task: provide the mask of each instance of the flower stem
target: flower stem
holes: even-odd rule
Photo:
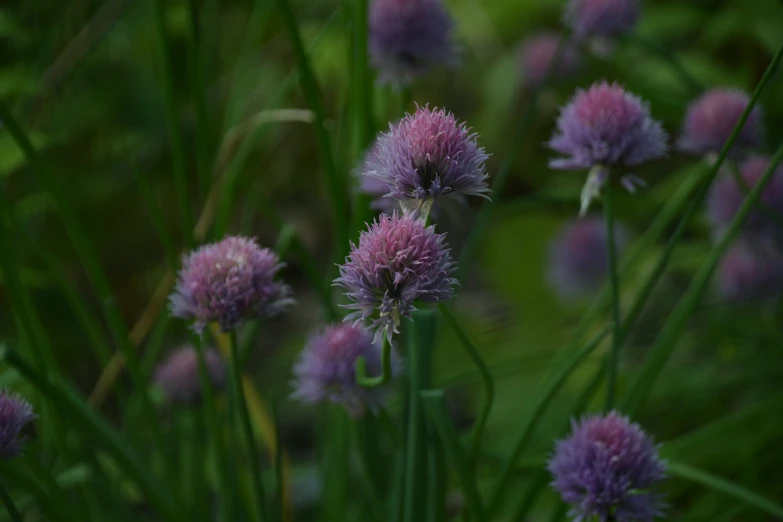
[[[621,324],[619,286],[616,255],[614,215],[613,188],[609,182],[604,189],[603,201],[606,231],[608,270],[610,279],[612,319],[614,325],[611,350],[607,370],[607,384],[606,411],[611,410],[614,404],[621,338]]]
[[[355,374],[357,383],[362,386],[368,388],[378,387],[386,384],[390,381],[392,376],[391,363],[391,344],[384,333],[381,354],[381,374],[374,377],[367,377],[367,360],[362,356],[357,357],[355,365]]]
[[[0,496],[4,505],[9,516],[13,522],[23,522],[23,519],[16,507],[13,501],[3,486],[0,483]]]

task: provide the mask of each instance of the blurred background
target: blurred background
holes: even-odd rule
[[[185,0],[162,3],[171,76],[163,60],[154,3],[125,0],[90,1],[5,0],[0,7],[0,93],[51,167],[57,191],[70,202],[96,249],[111,286],[111,300],[101,304],[49,198],[9,133],[0,126],[0,179],[19,231],[13,249],[35,308],[53,341],[60,366],[89,396],[115,347],[97,354],[71,300],[78,300],[96,315],[102,304],[116,308],[137,337],[144,364],[152,368],[162,355],[191,337],[183,322],[167,319],[165,285],[187,244],[182,229],[195,227],[201,243],[237,233],[255,236],[264,247],[299,238],[286,252],[283,276],[295,288],[296,308],[239,335],[252,345],[248,370],[260,389],[284,398],[290,393],[291,367],[310,331],[326,321],[312,281],[332,268],[333,237],[312,120],[296,78],[296,60],[274,2],[203,0],[196,20]],[[533,94],[519,52],[526,38],[542,30],[560,31],[563,4],[548,0],[449,0],[463,57],[459,68],[435,70],[413,84],[412,101],[446,108],[474,129],[489,155],[490,177],[514,148],[520,148],[507,187],[478,246],[475,261],[465,270],[454,309],[493,370],[499,393],[488,424],[482,478],[493,479],[493,459],[505,452],[539,379],[589,309],[591,297],[563,296],[551,283],[551,243],[564,227],[576,219],[584,173],[549,170],[547,147],[559,108],[577,88],[603,78],[620,82],[649,102],[652,114],[676,138],[688,103],[700,93],[684,82],[670,62],[644,44],[649,41],[670,51],[702,86],[732,86],[751,92],[783,39],[783,4],[775,0],[647,0],[635,40],[619,42],[607,58],[585,57],[579,71],[544,89],[522,142],[514,142],[514,131]],[[662,454],[729,478],[773,499],[783,500],[783,315],[778,296],[738,303],[721,297],[716,286],[696,312],[650,398],[635,418],[663,444]],[[338,172],[348,178],[360,159],[350,133],[350,17],[346,6],[335,0],[293,1],[293,6],[320,85]],[[714,240],[701,210],[675,250],[666,272],[626,344],[621,370],[620,393]],[[649,185],[635,195],[618,195],[618,215],[629,248],[699,165],[699,160],[675,153],[636,171]],[[602,350],[583,363],[545,414],[524,456],[515,489],[540,479],[541,463],[567,427],[565,421],[602,363]],[[445,388],[457,426],[470,427],[482,402],[480,378],[448,328],[441,327],[435,352],[434,383]],[[303,513],[318,498],[313,476],[317,452],[315,410],[281,399],[283,441],[291,457],[295,499]],[[672,520],[760,521],[773,519],[703,488],[674,479],[666,485]],[[776,75],[761,96],[769,153],[783,140],[783,74]],[[632,273],[624,274],[622,296],[629,300],[645,280],[672,230],[667,229],[642,254]],[[480,201],[474,197],[469,210],[438,221],[458,256]],[[376,85],[373,102],[375,131],[384,130],[397,109],[395,88]],[[0,286],[0,340],[17,340],[12,314]],[[530,520],[545,520],[559,504],[553,492],[539,498]],[[186,174],[188,211],[181,214],[173,172],[177,168]],[[171,143],[167,123],[167,106],[174,106],[181,142]],[[26,384],[11,370],[0,373],[1,384],[24,391]],[[99,408],[113,419],[122,417],[109,390]],[[171,146],[183,149],[184,164],[177,167]],[[306,261],[300,250],[309,251],[316,264]],[[92,325],[106,337],[106,324]]]

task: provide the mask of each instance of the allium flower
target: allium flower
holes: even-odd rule
[[[386,183],[390,197],[400,200],[417,200],[419,204],[442,195],[457,193],[467,195],[485,196],[489,190],[486,180],[485,162],[488,156],[477,143],[477,135],[471,133],[464,123],[459,123],[453,115],[442,110],[419,107],[415,114],[406,116],[397,124],[392,124],[389,132],[379,136],[375,157],[369,162],[366,175],[377,178]]]
[[[526,83],[535,86],[541,83],[558,51],[562,36],[554,32],[541,32],[531,35],[523,44],[520,51],[520,64]],[[580,57],[576,48],[572,45],[568,45],[560,52],[560,56],[554,71],[550,72],[551,78],[565,78],[575,73],[580,65]]]
[[[25,400],[17,394],[13,394],[5,390],[0,390],[0,459],[6,459],[14,457],[21,453],[23,440],[20,436],[21,431],[25,425],[37,418],[32,409],[31,405]]]
[[[652,439],[637,425],[615,412],[609,414],[583,418],[580,423],[572,422],[572,433],[569,438],[559,441],[547,467],[553,476],[552,486],[559,492],[564,502],[573,505],[570,514],[578,522],[585,522],[596,517],[602,522],[650,522],[656,517],[662,516],[664,505],[659,494],[654,491],[655,486],[665,477],[665,466],[658,456],[656,447]]]
[[[564,17],[565,24],[571,29],[577,38],[595,36],[608,38],[622,35],[632,32],[640,16],[639,0],[571,0],[567,6]]]
[[[173,315],[185,319],[195,319],[194,328],[199,333],[209,322],[218,322],[224,331],[230,331],[243,321],[251,318],[275,315],[293,303],[288,285],[275,281],[276,273],[283,265],[273,251],[258,246],[254,239],[235,236],[229,236],[219,242],[203,246],[183,258],[183,264],[174,293],[170,296],[170,307]]]
[[[603,81],[594,84],[587,90],[578,90],[572,100],[563,108],[557,121],[557,131],[548,144],[550,148],[566,157],[550,160],[550,167],[558,169],[593,169],[583,190],[582,199],[582,212],[592,199],[596,198],[614,170],[630,167],[665,156],[667,149],[667,135],[659,122],[651,118],[647,104],[638,97],[625,91],[620,85]],[[628,190],[634,190],[635,177],[625,176],[620,180]]]
[[[369,11],[369,45],[372,63],[379,71],[379,80],[385,82],[410,83],[415,77],[423,74],[435,66],[455,66],[458,61],[458,52],[452,36],[454,23],[442,0],[372,0]]]
[[[783,292],[783,255],[771,241],[752,241],[747,238],[740,238],[729,250],[722,259],[718,271],[719,292],[723,298],[730,301],[747,301],[779,297]]]
[[[194,405],[200,402],[202,394],[197,351],[192,345],[186,345],[173,352],[157,367],[154,377],[154,383],[163,393],[168,402],[185,405]],[[221,390],[225,387],[227,372],[225,363],[222,357],[214,348],[204,348],[204,362],[213,388],[217,391]]]
[[[718,88],[707,91],[689,105],[678,144],[679,149],[693,154],[702,155],[718,153],[725,144],[749,102],[749,97],[745,92],[735,89]],[[757,105],[751,112],[733,145],[732,151],[735,155],[740,150],[758,148],[763,143],[762,112]]]
[[[745,221],[745,230],[749,232],[759,232],[780,231],[780,223],[783,223],[783,166],[779,166],[761,194],[759,205],[763,207],[752,212]],[[708,199],[708,217],[718,232],[722,233],[732,220],[745,199],[745,194],[732,175],[724,175],[713,184]],[[756,156],[748,159],[740,166],[740,173],[746,185],[750,190],[760,179],[770,164],[770,159],[765,156]]]
[[[434,227],[425,227],[421,220],[408,215],[400,216],[395,212],[392,216],[382,215],[361,234],[358,246],[352,244],[352,249],[344,265],[340,266],[340,277],[335,280],[335,285],[345,288],[347,297],[353,302],[345,307],[355,310],[345,318],[357,324],[362,321],[368,322],[370,328],[376,331],[376,338],[385,332],[390,341],[393,332],[397,332],[401,317],[410,318],[411,311],[415,310],[414,301],[439,302],[451,298],[456,280],[450,277],[456,267],[449,250],[444,245],[444,235],[435,233]]]
[[[367,364],[368,375],[381,375],[381,345],[373,342],[372,334],[361,328],[344,323],[330,326],[310,338],[293,370],[295,378],[292,384],[295,388],[292,397],[307,404],[313,404],[327,401],[342,404],[352,416],[361,416],[367,409],[374,410],[381,406],[389,394],[388,388],[366,388],[356,383],[355,374],[355,363],[358,356],[363,356]],[[392,349],[392,375],[399,373],[401,366],[396,354]]]
[[[567,226],[551,244],[549,252],[549,282],[564,299],[589,295],[600,289],[608,274],[607,233],[603,221],[597,218],[579,219]],[[617,256],[623,250],[626,234],[623,228],[615,226],[615,243]]]

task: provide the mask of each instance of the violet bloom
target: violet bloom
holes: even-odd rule
[[[478,146],[477,137],[464,123],[459,123],[454,115],[443,110],[419,107],[414,115],[409,114],[397,124],[392,124],[389,132],[379,136],[375,156],[368,164],[366,175],[377,178],[386,184],[389,196],[420,208],[440,196],[448,194],[458,194],[484,196],[489,192],[485,167],[486,155],[483,148]]]
[[[195,348],[189,344],[174,351],[157,367],[154,377],[154,383],[162,392],[168,402],[189,406],[198,404],[202,396],[202,390],[199,371],[198,354]],[[203,356],[206,369],[213,389],[219,391],[225,387],[227,372],[225,363],[221,355],[214,348],[205,348]]]
[[[25,425],[37,418],[31,406],[27,401],[17,394],[13,394],[6,390],[0,390],[0,459],[7,459],[15,457],[21,453],[24,439],[19,436]]]
[[[549,251],[549,282],[561,297],[567,298],[583,297],[594,293],[601,288],[608,274],[607,234],[605,225],[602,220],[595,218],[579,219],[564,228],[551,245]],[[626,235],[622,227],[615,227],[615,243],[617,256],[622,252]]]
[[[640,16],[639,0],[570,0],[566,8],[564,18],[565,23],[571,30],[577,38],[584,38],[594,36],[605,38],[610,38],[624,35],[630,33],[634,28]]]
[[[295,390],[291,397],[307,404],[314,404],[328,401],[343,405],[352,416],[360,416],[368,409],[373,411],[382,406],[389,393],[389,387],[366,388],[356,383],[355,364],[358,357],[363,356],[366,362],[368,375],[381,375],[381,345],[374,342],[371,334],[364,329],[345,323],[330,326],[310,338],[293,370],[295,378],[292,384]],[[392,349],[392,375],[396,376],[401,368],[400,361]]]
[[[383,82],[395,82],[399,84],[407,84],[433,67],[440,66],[455,66],[458,61],[458,52],[452,36],[454,23],[442,0],[373,0],[369,9],[369,47],[372,63],[379,71],[379,80]]]
[[[657,448],[652,439],[637,425],[613,411],[608,414],[583,418],[579,423],[572,421],[572,434],[567,438],[558,442],[547,469],[553,474],[552,486],[559,492],[564,502],[573,505],[570,514],[576,522],[585,522],[596,517],[602,522],[649,522],[662,515],[664,504],[654,489],[665,476],[665,466],[657,454]]]
[[[727,301],[745,301],[760,300],[779,297],[783,291],[783,255],[771,241],[752,241],[747,238],[740,238],[729,250],[722,259],[718,271],[718,283],[720,295]]]
[[[562,36],[554,32],[541,32],[532,35],[526,39],[520,50],[520,64],[526,83],[533,86],[541,85],[551,65],[556,68],[550,73],[550,78],[566,78],[574,74],[580,66],[580,57],[577,50],[573,45],[561,44]],[[551,64],[557,54],[559,45],[567,46],[562,50],[556,66]]]
[[[638,97],[625,91],[619,84],[602,81],[594,84],[587,90],[578,89],[574,97],[562,110],[558,119],[556,132],[547,145],[565,157],[550,160],[550,167],[557,169],[592,169],[582,193],[582,214],[586,210],[590,202],[600,194],[600,190],[614,172],[665,156],[667,151],[667,135],[660,123],[652,118],[647,104]],[[638,180],[632,176],[624,175],[619,179],[625,188],[632,192]]]
[[[361,234],[358,246],[353,244],[345,263],[339,267],[340,275],[334,283],[346,290],[346,295],[353,303],[344,306],[354,310],[345,318],[357,324],[363,321],[376,333],[376,339],[385,332],[389,340],[397,332],[401,317],[410,318],[410,313],[415,310],[414,301],[429,302],[439,302],[451,298],[456,280],[450,277],[456,267],[449,250],[444,244],[444,235],[436,233],[434,227],[425,227],[424,223],[410,215],[401,216],[395,212],[392,216],[382,215]]]
[[[718,88],[707,91],[689,105],[685,119],[681,135],[677,145],[680,150],[697,155],[717,154],[721,150],[739,121],[750,100],[749,96],[743,91],[735,89]],[[731,152],[735,155],[742,150],[757,148],[763,144],[762,111],[757,105],[751,112],[733,145]]]
[[[779,166],[762,192],[759,203],[761,207],[750,213],[745,222],[744,227],[747,232],[763,233],[780,231],[780,223],[783,223],[783,166]],[[707,207],[708,217],[718,233],[722,233],[728,226],[736,214],[745,199],[745,193],[733,176],[726,173],[712,185],[708,199]],[[770,158],[762,155],[749,158],[740,166],[740,174],[748,189],[754,187],[770,165]]]
[[[209,322],[218,322],[223,331],[230,331],[244,320],[275,315],[293,303],[288,286],[275,280],[276,274],[283,265],[272,250],[259,247],[253,239],[236,236],[229,236],[221,241],[203,246],[183,258],[183,264],[174,292],[170,298],[170,308],[173,315],[188,320],[195,320],[194,329],[200,333]]]

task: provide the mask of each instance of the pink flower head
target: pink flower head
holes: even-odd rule
[[[729,250],[722,259],[718,271],[719,290],[722,297],[729,301],[747,301],[779,297],[783,291],[783,255],[771,241],[753,241],[748,238],[740,238]]]
[[[565,22],[577,38],[595,36],[607,38],[619,36],[629,33],[633,30],[640,16],[639,0],[571,0],[567,6],[564,17]]]
[[[22,450],[22,443],[24,439],[20,437],[20,433],[25,426],[37,418],[31,406],[27,401],[17,394],[13,394],[6,390],[0,390],[0,459],[8,459],[16,456],[20,454]]]
[[[163,393],[167,401],[178,404],[191,406],[200,402],[202,394],[197,350],[191,345],[186,345],[175,350],[157,367],[154,377],[155,384]],[[203,356],[205,365],[212,387],[217,391],[222,390],[225,385],[227,373],[225,363],[221,355],[213,348],[205,348]]]
[[[539,32],[528,37],[523,44],[520,51],[520,64],[526,83],[535,86],[539,85],[544,79],[558,51],[559,45],[568,45],[560,53],[559,59],[554,71],[549,72],[551,78],[565,78],[575,73],[578,69],[581,61],[577,49],[573,45],[561,44],[562,36],[554,32]]]

